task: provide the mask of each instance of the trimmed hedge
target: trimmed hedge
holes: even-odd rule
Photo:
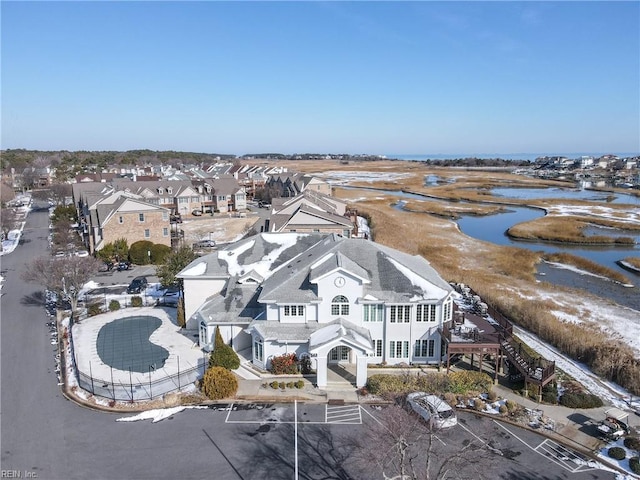
[[[640,457],[636,456],[629,458],[629,465],[632,472],[636,474],[640,474]]]
[[[172,252],[171,247],[161,244],[153,244],[150,249],[151,253],[151,263],[156,265],[163,264],[168,255]]]
[[[146,265],[150,263],[149,252],[151,251],[154,244],[150,241],[145,240],[141,240],[133,243],[129,249],[129,260],[133,263],[137,265]]]
[[[119,301],[114,299],[109,302],[109,306],[108,306],[110,311],[116,311],[120,309],[121,307],[120,303]]]
[[[202,392],[209,398],[215,400],[231,397],[237,392],[238,386],[238,381],[232,372],[222,367],[212,367],[206,371],[202,380]]]
[[[595,395],[582,392],[584,393],[567,393],[563,394],[560,398],[560,405],[571,408],[580,408],[584,409],[593,408],[597,408],[603,406],[601,398]]]
[[[626,455],[626,451],[623,448],[619,447],[612,447],[608,449],[608,456],[616,460],[621,460],[625,459]]]

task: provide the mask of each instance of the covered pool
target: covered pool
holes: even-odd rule
[[[102,326],[98,333],[96,345],[98,354],[101,360],[112,368],[127,371],[146,373],[163,367],[170,353],[164,348],[150,342],[150,335],[162,325],[161,319],[153,316],[133,316],[131,317],[118,319]]]

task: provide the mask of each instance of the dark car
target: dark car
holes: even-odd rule
[[[148,283],[147,278],[143,276],[139,276],[134,278],[131,282],[127,289],[127,294],[135,294],[140,293],[146,289]]]

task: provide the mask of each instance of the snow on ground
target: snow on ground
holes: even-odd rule
[[[124,417],[116,419],[116,422],[131,422],[151,419],[153,424],[154,423],[161,421],[185,410],[186,409],[206,409],[206,406],[180,406],[176,407],[151,410],[145,411],[129,417]]]
[[[606,381],[600,378],[592,372],[587,365],[573,360],[563,355],[556,349],[540,339],[536,336],[518,327],[514,327],[514,333],[528,345],[541,355],[548,360],[556,362],[556,366],[585,386],[589,391],[616,407],[626,410],[629,408],[628,399],[632,398],[629,392],[616,384],[611,382]],[[637,397],[632,406],[640,409],[640,398]]]
[[[587,275],[608,280],[610,279],[605,276],[586,271],[578,268],[572,265],[554,262],[547,261],[546,263],[556,268],[568,270],[584,275]],[[633,287],[633,284],[620,284],[626,287]]]
[[[596,456],[604,460],[609,463],[629,472],[628,475],[617,474],[616,480],[630,480],[640,478],[631,473],[629,465],[629,459],[634,456],[637,456],[637,452],[631,450],[624,446],[624,438],[621,438],[606,445],[598,451]],[[622,460],[616,460],[608,455],[608,450],[613,447],[619,447],[626,451],[626,457]]]
[[[551,206],[545,206],[547,213],[559,216],[578,215],[597,217],[601,217],[607,220],[613,220],[635,224],[640,223],[640,209],[636,207],[629,209],[613,208],[600,205],[555,205]],[[619,216],[620,213],[624,213],[624,217]]]
[[[412,174],[406,173],[384,172],[372,172],[350,171],[325,171],[327,172],[314,173],[313,175],[324,179],[332,185],[345,185],[351,182],[365,182],[392,181],[413,176]]]

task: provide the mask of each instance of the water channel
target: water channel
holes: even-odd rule
[[[565,245],[534,241],[518,241],[510,238],[504,233],[513,225],[544,216],[545,212],[538,208],[506,206],[506,212],[485,216],[466,215],[460,218],[457,223],[461,231],[470,237],[500,245],[505,245],[550,253],[563,252],[583,257],[624,274],[635,286],[626,287],[605,279],[579,273],[566,269],[556,268],[546,264],[541,264],[538,269],[538,280],[579,289],[640,311],[640,275],[623,269],[615,262],[628,257],[640,257],[640,234],[636,232],[623,232],[611,229],[591,229],[588,234],[606,234],[614,236],[629,236],[635,238],[636,244],[632,246],[597,246]],[[566,189],[545,189],[501,188],[492,190],[492,194],[508,198],[542,198],[577,199],[597,202],[601,204],[607,202],[624,204],[639,205],[640,201],[637,197],[625,194]],[[450,202],[420,195],[388,190],[369,189],[387,195],[396,196],[400,199],[410,199],[436,201],[446,203]],[[402,210],[404,202],[399,202],[395,207]],[[352,189],[359,189],[354,187],[341,187]]]

